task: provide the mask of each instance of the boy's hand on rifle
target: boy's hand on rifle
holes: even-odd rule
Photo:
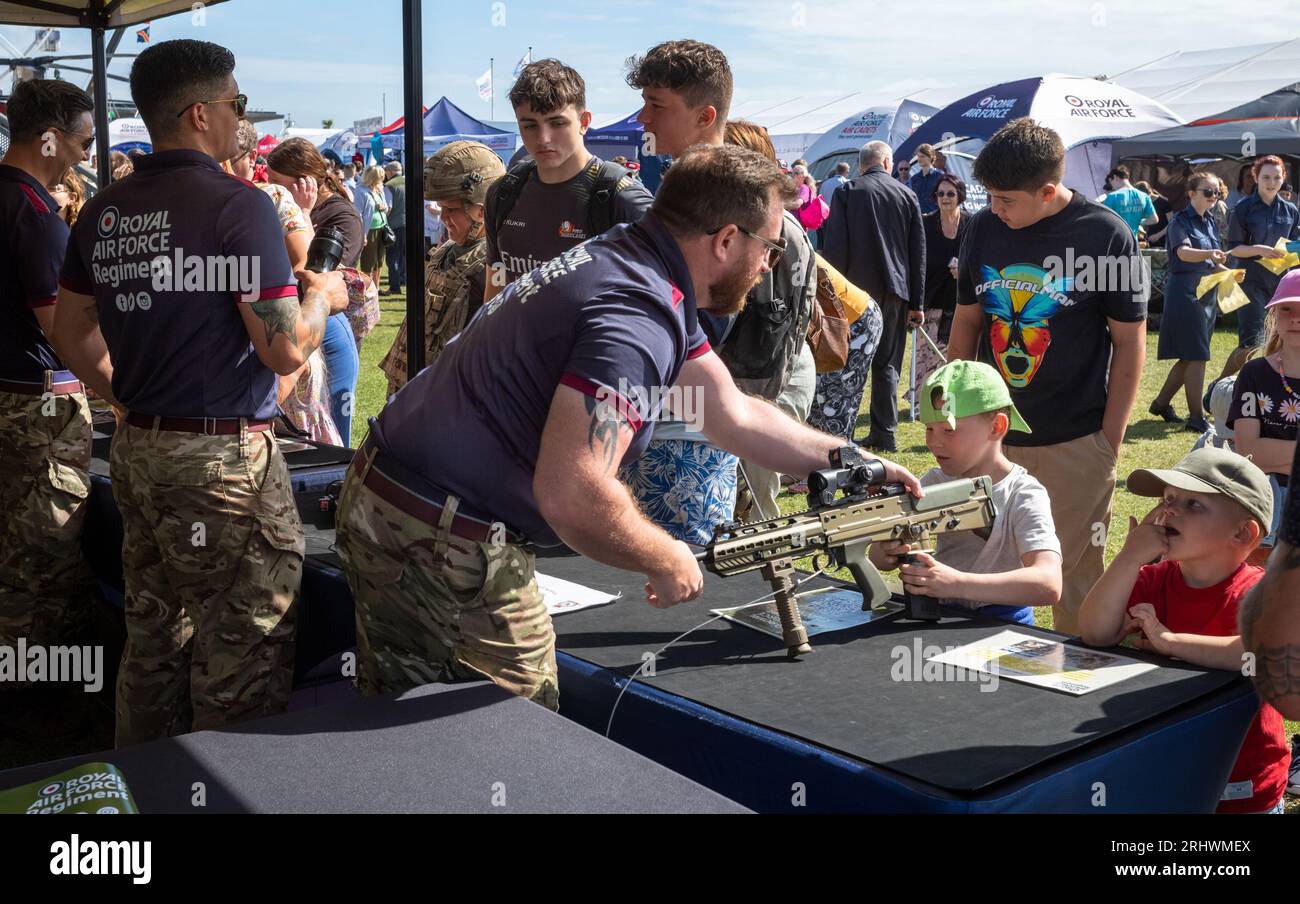
[[[1164,523],[1164,503],[1160,502],[1139,522],[1129,515],[1129,532],[1120,554],[1142,564],[1150,562],[1168,553],[1168,535]]]
[[[960,596],[963,573],[940,562],[927,552],[919,551],[913,553],[914,562],[900,566],[899,573],[905,589],[910,593],[934,597],[951,597]]]
[[[899,540],[884,540],[873,543],[869,550],[869,558],[873,565],[882,570],[893,570],[899,568],[899,556],[908,553],[911,548],[906,542]]]

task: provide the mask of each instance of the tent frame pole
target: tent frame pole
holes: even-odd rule
[[[99,190],[107,187],[111,180],[111,170],[109,150],[109,126],[108,122],[105,29],[106,17],[103,0],[96,0],[90,14],[92,53],[92,65],[94,85],[94,109],[95,139]]]
[[[405,120],[404,137],[407,223],[406,236],[407,253],[406,308],[407,340],[407,377],[410,381],[426,364],[424,312],[425,280],[423,171],[424,167],[423,142],[423,120],[422,17],[421,0],[403,0],[403,29],[404,75],[403,98]]]

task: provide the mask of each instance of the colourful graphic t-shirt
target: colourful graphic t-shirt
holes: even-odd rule
[[[958,305],[981,304],[984,315],[977,358],[997,368],[1009,386],[1012,399],[1034,432],[1013,432],[1004,440],[1008,445],[1039,446],[1069,441],[1101,430],[1106,401],[1111,345],[1108,321],[1137,322],[1145,320],[1148,283],[1132,232],[1116,214],[1076,192],[1065,209],[1028,227],[1012,230],[987,207],[974,215],[962,243],[958,279]]]
[[[1237,421],[1243,419],[1255,419],[1259,421],[1259,436],[1263,439],[1274,439],[1294,442],[1300,434],[1300,397],[1290,390],[1300,391],[1300,374],[1288,374],[1285,384],[1278,370],[1278,361],[1275,357],[1257,358],[1247,362],[1237,377],[1233,390],[1232,404],[1227,420],[1227,426],[1235,431]],[[1284,487],[1289,483],[1287,475],[1279,475],[1279,481]]]

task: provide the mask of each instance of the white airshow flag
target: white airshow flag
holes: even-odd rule
[[[529,65],[532,61],[531,56],[531,47],[517,64],[513,72],[513,77],[518,78],[525,66]]]
[[[493,97],[492,78],[491,66],[481,77],[476,80],[476,85],[480,99],[485,100],[489,100]]]

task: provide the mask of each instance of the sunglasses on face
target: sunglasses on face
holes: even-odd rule
[[[1219,191],[1215,189],[1202,188],[1196,190],[1205,197],[1211,199],[1217,199],[1220,195]]]
[[[198,104],[232,103],[235,105],[234,109],[237,117],[242,118],[247,110],[248,96],[242,93],[233,98],[225,99],[203,100],[194,102],[188,105],[178,113],[176,118],[180,118],[192,107]]]
[[[737,224],[737,228],[740,232],[764,245],[767,249],[766,261],[769,269],[774,269],[787,250],[787,242],[783,237],[775,243]],[[720,231],[725,226],[721,226],[713,230],[709,230],[706,234],[713,235]]]
[[[936,193],[936,197],[941,198],[954,198],[958,197],[957,192],[953,191],[942,191]]]
[[[92,131],[88,137],[86,137],[79,133],[58,129],[64,134],[74,138],[83,151],[88,151],[91,146],[95,141],[95,133]]]

